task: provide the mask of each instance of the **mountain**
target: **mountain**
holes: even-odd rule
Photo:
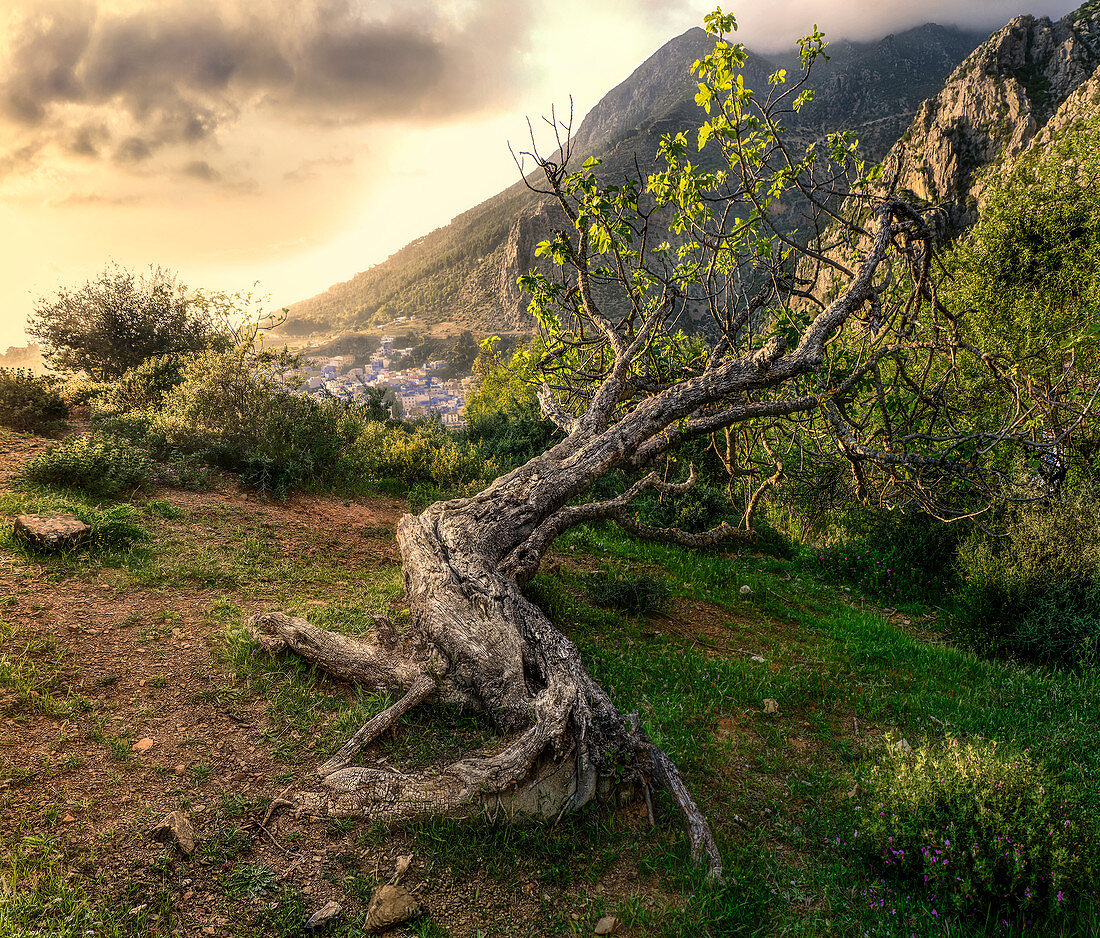
[[[289,334],[361,328],[408,315],[427,322],[448,321],[483,332],[527,328],[526,300],[515,283],[517,275],[534,265],[533,248],[557,222],[554,210],[529,192],[521,181],[398,251],[387,260],[314,297],[293,305],[283,332]],[[880,159],[915,113],[921,101],[938,90],[949,73],[984,37],[976,34],[929,24],[869,43],[840,42],[829,45],[830,59],[815,66],[812,84],[817,93],[815,102],[787,121],[793,139],[808,142],[841,127],[855,129],[869,158]],[[607,179],[633,171],[635,153],[645,170],[663,134],[696,128],[701,121],[689,65],[713,48],[713,38],[697,27],[667,43],[595,106],[576,129],[577,156],[598,155],[604,160],[602,175]],[[747,86],[766,89],[768,75],[780,68],[797,73],[797,55],[765,57],[750,53],[744,72]]]
[[[1079,87],[1091,80],[1100,65],[1100,0],[1094,0],[1058,21],[1025,15],[1016,17],[982,44],[950,75],[940,91],[922,104],[913,122],[883,162],[886,183],[945,210],[950,230],[957,231],[974,222],[989,180],[998,176],[1027,148]],[[1063,118],[1051,125],[1052,133]]]
[[[883,174],[878,197],[894,192],[918,206],[934,207],[939,237],[946,242],[962,233],[977,220],[991,183],[1004,178],[1031,148],[1045,145],[1062,131],[1085,118],[1100,113],[1100,0],[1092,0],[1058,21],[1026,15],[1016,17],[976,48],[948,77],[939,92],[923,102],[912,122],[882,160]],[[831,269],[806,262],[800,271],[818,297],[834,291],[837,277]]]

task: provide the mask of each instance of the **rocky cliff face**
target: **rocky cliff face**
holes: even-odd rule
[[[1021,156],[1049,145],[1057,136],[1079,124],[1100,115],[1100,64],[1090,78],[1077,87],[1033,138]],[[1012,168],[1006,165],[1005,170]]]
[[[1017,159],[1069,97],[1091,77],[1100,63],[1100,28],[1090,10],[1084,8],[1056,22],[1030,16],[1019,16],[989,38],[954,71],[938,94],[923,103],[908,130],[884,159],[884,180],[901,191],[943,208],[954,231],[974,222],[985,186],[1002,165]]]
[[[518,213],[505,240],[489,255],[468,273],[464,282],[459,305],[466,313],[468,324],[484,331],[509,332],[529,329],[532,321],[527,309],[529,298],[516,283],[519,274],[535,266],[535,249],[538,242],[547,238],[551,229],[564,227],[565,218],[559,207],[547,201],[534,201]]]

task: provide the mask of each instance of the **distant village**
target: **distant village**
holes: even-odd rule
[[[345,401],[355,401],[366,397],[367,389],[378,388],[391,390],[385,399],[394,418],[405,419],[437,414],[446,426],[458,427],[463,424],[462,410],[474,382],[472,375],[444,380],[438,374],[448,363],[442,360],[430,361],[421,366],[401,368],[408,350],[394,348],[395,336],[382,336],[380,347],[363,367],[352,367],[356,360],[354,356],[346,355],[307,360],[309,364],[282,374],[282,379],[313,397],[331,396]]]

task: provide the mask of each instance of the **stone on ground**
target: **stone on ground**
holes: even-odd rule
[[[168,842],[174,842],[185,856],[190,856],[196,847],[193,827],[185,814],[181,811],[174,811],[165,817],[152,831],[153,835],[158,839]]]
[[[395,885],[384,885],[375,890],[369,905],[363,929],[368,933],[382,932],[419,914],[420,908],[413,896],[405,888]]]
[[[39,514],[19,515],[14,522],[14,532],[17,537],[42,549],[54,550],[74,547],[85,541],[91,529],[72,514],[43,515]]]
[[[312,930],[320,928],[336,916],[342,911],[342,906],[334,900],[330,900],[320,909],[309,917],[304,924],[306,928]]]
[[[595,927],[595,935],[612,935],[616,933],[620,924],[618,919],[613,916],[608,915],[601,918],[597,923]]]

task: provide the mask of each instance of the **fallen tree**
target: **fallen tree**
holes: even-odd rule
[[[779,443],[790,451],[825,430],[867,488],[880,476],[920,497],[943,483],[962,483],[985,499],[1012,474],[987,456],[1000,444],[1025,443],[1033,410],[1001,362],[968,346],[934,296],[930,227],[918,212],[894,198],[864,204],[853,218],[836,214],[842,196],[857,196],[873,175],[855,157],[854,141],[839,133],[796,157],[783,143],[779,116],[808,102],[801,85],[825,43],[818,32],[802,41],[804,74],[793,84],[777,73],[764,100],[739,82],[744,48],[726,42],[733,18],[716,13],[706,20],[717,41],[713,53],[695,65],[706,114],[698,144],[720,152],[722,169],[705,173],[690,163],[684,134],[665,138],[661,172],[611,185],[599,183],[594,159],[572,173],[570,126],[551,119],[558,148],[551,159],[530,148],[541,181],[530,185],[556,201],[570,224],[538,248],[554,262],[554,274],[532,272],[523,278],[546,345],[539,402],[566,437],[474,496],[439,502],[397,526],[410,619],[402,632],[380,617],[367,640],[354,640],[278,613],[254,618],[253,632],[268,650],[298,653],[339,678],[388,693],[396,700],[319,769],[324,785],[286,800],[299,812],[391,822],[435,814],[558,817],[577,810],[614,784],[669,791],[686,823],[693,856],[719,878],[723,862],[709,826],[671,759],[654,744],[635,715],[622,713],[586,670],[577,648],[522,591],[557,536],[576,525],[608,518],[638,534],[696,547],[752,539],[753,516],[762,495],[784,473]],[[742,521],[700,533],[653,528],[633,516],[630,504],[645,491],[674,496],[696,482],[693,468],[681,482],[669,482],[670,457],[685,442],[731,428],[744,435],[741,453],[726,455],[741,468],[748,496]],[[351,765],[356,753],[412,708],[431,699],[476,709],[499,731],[499,745],[421,774]],[[949,400],[966,367],[982,369],[1003,391],[986,413],[962,416]],[[831,267],[840,286],[829,298],[810,296],[798,264]],[[615,471],[625,480],[618,494],[598,501],[585,500],[593,485]],[[807,221],[807,233],[798,241],[774,220],[795,210]],[[680,330],[685,317],[709,321],[709,344]]]

